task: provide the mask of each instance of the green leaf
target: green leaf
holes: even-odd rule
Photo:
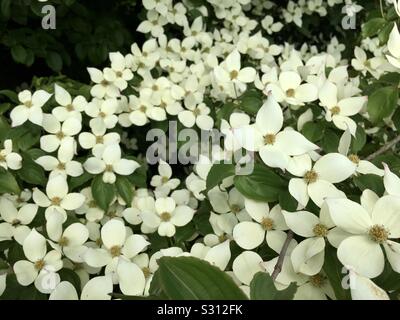
[[[325,125],[323,122],[308,122],[306,123],[305,123],[301,131],[302,134],[309,140],[313,142],[317,142],[321,140],[324,137]]]
[[[6,138],[10,129],[10,126],[6,119],[2,116],[0,116],[0,141],[3,142],[7,139]]]
[[[32,160],[28,153],[21,153],[23,159],[22,163],[22,167],[17,173],[21,180],[22,180],[28,183],[35,185],[45,186],[47,181],[46,176],[42,167]]]
[[[196,231],[194,223],[191,222],[186,225],[182,227],[179,227],[176,229],[175,238],[176,243],[180,244],[181,243],[188,240],[189,239],[194,235]]]
[[[323,269],[328,278],[329,281],[335,293],[335,297],[339,300],[351,300],[350,290],[344,289],[342,283],[344,278],[347,274],[343,268],[343,266],[340,262],[337,257],[336,249],[330,245],[328,243],[325,248],[325,257]]]
[[[287,188],[287,184],[285,180],[284,180],[272,170],[264,165],[255,164],[253,172],[249,175],[245,175],[235,176],[234,181],[235,186],[239,191],[244,196],[250,199],[261,201],[270,202],[277,201],[281,192],[285,191]]]
[[[137,169],[136,169],[134,173],[128,176],[127,177],[133,186],[135,186],[141,188],[147,188],[147,171],[145,166],[143,165],[142,165]]]
[[[240,109],[251,115],[255,115],[261,107],[263,103],[263,97],[262,93],[258,90],[256,90],[250,89],[240,96],[239,101]]]
[[[392,120],[397,130],[400,131],[400,108],[397,108],[397,109],[392,118]]]
[[[282,290],[277,290],[272,279],[270,275],[264,272],[257,272],[253,278],[250,284],[250,296],[251,300],[293,300],[295,294],[297,290],[297,287],[295,283],[291,283],[286,289]]]
[[[215,163],[211,168],[207,176],[206,183],[207,187],[207,191],[218,185],[226,178],[235,175],[235,164]]]
[[[104,209],[102,210],[107,211],[109,207],[115,196],[115,187],[113,184],[105,183],[103,182],[102,175],[98,175],[93,179],[91,187],[93,197],[95,201],[99,208]]]
[[[398,272],[394,271],[390,264],[386,260],[383,272],[376,278],[373,280],[378,286],[387,291],[395,291],[400,290],[400,275]],[[387,256],[385,252],[386,258]]]
[[[388,42],[389,36],[393,28],[394,24],[394,22],[389,22],[379,31],[378,36],[379,42],[381,46],[385,45]]]
[[[128,178],[123,176],[118,176],[116,180],[116,188],[118,193],[122,198],[128,206],[130,206],[132,202],[133,196],[133,187]]]
[[[197,214],[194,215],[193,219],[196,229],[198,233],[204,236],[208,234],[213,233],[213,230],[209,220],[210,216],[210,212],[212,211],[212,208],[209,202],[209,201],[206,200],[201,202],[199,209],[197,210]]]
[[[351,149],[354,154],[355,154],[362,150],[366,143],[366,135],[365,131],[362,127],[358,126],[357,127],[355,137],[352,141]]]
[[[231,101],[226,103],[220,108],[218,110],[216,113],[216,127],[219,127],[221,123],[221,120],[224,119],[228,121],[230,116],[233,112],[236,107],[235,103]]]
[[[1,2],[0,9],[1,7],[1,12],[4,17],[8,19],[10,16],[10,8],[11,0],[2,0]]]
[[[58,271],[59,276],[60,274],[61,281],[67,281],[73,285],[77,291],[78,292],[82,291],[81,290],[81,282],[80,278],[76,272],[70,269],[64,268]]]
[[[384,191],[384,187],[383,182],[381,177],[376,175],[370,174],[364,174],[366,175],[361,175],[353,178],[353,180],[357,187],[361,189],[361,191],[364,191],[365,189],[369,189],[373,191],[379,195],[383,195]]]
[[[82,186],[93,178],[93,175],[90,174],[86,172],[83,173],[83,174],[77,177],[71,177],[69,181],[69,187],[71,191],[75,190],[80,187],[82,187]]]
[[[10,101],[15,103],[19,103],[19,99],[18,98],[17,93],[13,92],[15,91],[7,90],[0,90],[0,95],[6,96]]]
[[[247,300],[246,296],[243,292],[226,273],[216,267],[211,265],[207,262],[193,257],[180,257],[176,258],[170,257],[162,257],[159,261],[158,275],[162,290],[170,299],[177,300]]]
[[[0,297],[1,300],[46,300],[48,296],[39,292],[33,284],[25,287],[19,284],[16,278],[15,274],[8,274],[6,278],[6,288],[4,292]]]
[[[11,53],[14,60],[15,61],[18,63],[25,63],[27,57],[27,53],[24,47],[20,45],[17,45],[11,48]]]
[[[397,104],[398,96],[398,90],[396,87],[388,86],[389,87],[384,87],[377,90],[373,92],[370,96],[368,100],[367,110],[370,117],[371,122],[375,123],[375,124],[381,121],[385,118],[389,116],[394,110]]]
[[[371,37],[372,37],[379,33],[380,30],[385,26],[386,22],[386,20],[382,18],[376,18],[369,20],[369,21],[362,25],[362,35],[364,38]]]
[[[337,152],[338,147],[340,138],[338,134],[334,130],[330,129],[326,129],[324,133],[321,143],[320,143],[323,150],[327,153],[333,152]]]
[[[284,191],[279,194],[279,203],[282,209],[287,211],[292,212],[296,211],[298,204],[297,200],[288,192],[290,191]]]
[[[12,174],[8,171],[1,167],[0,168],[0,194],[3,193],[9,193],[20,194],[20,189],[17,182]]]
[[[47,65],[54,71],[56,72],[60,72],[62,68],[63,64],[63,62],[61,56],[56,52],[50,52],[47,54],[46,61]]]

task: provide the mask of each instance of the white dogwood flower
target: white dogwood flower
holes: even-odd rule
[[[34,188],[33,193],[33,199],[35,203],[41,207],[46,208],[46,217],[50,216],[53,210],[55,210],[63,215],[65,222],[66,216],[66,211],[74,210],[80,207],[84,203],[85,199],[84,195],[77,193],[68,193],[68,185],[65,177],[59,175],[49,179],[46,188],[46,194],[39,190],[38,188]]]
[[[12,141],[13,140],[8,139],[4,141],[4,149],[0,149],[0,167],[2,167],[7,170],[9,168],[13,170],[19,170],[22,166],[22,158],[19,154],[12,151],[13,146]]]
[[[21,207],[17,210],[16,206],[11,201],[4,197],[0,198],[0,214],[4,222],[0,223],[0,241],[5,240],[9,240],[13,238],[20,244],[22,245],[25,239],[31,230],[28,225],[32,222],[36,215],[39,207],[35,204],[26,204]]]
[[[254,68],[248,67],[241,68],[241,59],[240,54],[236,49],[230,53],[222,63],[214,69],[214,75],[217,81],[223,84],[227,84],[230,83],[231,89],[235,94],[235,89],[238,92],[244,92],[246,88],[246,84],[254,81],[256,75],[256,71]]]
[[[101,157],[96,156],[91,158],[87,159],[83,166],[84,166],[85,170],[92,174],[98,174],[103,173],[103,182],[112,184],[116,182],[116,174],[125,176],[133,173],[140,165],[136,161],[121,158],[121,147],[117,144],[111,144],[113,145],[106,146]]]
[[[237,136],[241,141],[242,145],[246,150],[259,152],[260,156],[264,163],[271,167],[281,168],[284,171],[287,167],[291,156],[298,156],[319,148],[318,146],[312,143],[301,134],[292,129],[288,129],[281,131],[283,124],[283,116],[282,109],[271,95],[257,113],[255,125],[254,124],[235,130]]]
[[[292,178],[289,182],[289,193],[305,208],[310,198],[320,208],[325,198],[332,197],[345,197],[344,193],[336,188],[334,184],[344,181],[352,175],[356,169],[356,164],[342,154],[336,153],[330,153],[320,158],[312,167],[311,157],[307,154],[293,159],[288,169],[292,174],[302,178]]]
[[[173,190],[177,188],[180,184],[180,180],[176,178],[171,178],[172,176],[172,170],[170,165],[166,162],[162,160],[160,160],[158,167],[158,171],[159,175],[154,175],[151,180],[150,183],[153,187],[156,187],[156,192],[161,192],[166,196]]]
[[[50,134],[44,135],[40,138],[40,145],[41,149],[47,152],[53,152],[57,150],[64,142],[68,142],[70,140],[81,131],[82,127],[81,121],[77,119],[72,117],[65,120],[62,124],[58,121],[56,117],[50,114],[43,114],[43,128]]]
[[[118,87],[112,82],[117,78],[113,77],[108,77],[109,73],[101,71],[95,68],[87,68],[91,79],[95,84],[91,89],[90,93],[94,97],[98,99],[109,98],[117,98],[120,94]],[[111,74],[112,76],[116,76],[112,73]]]
[[[357,203],[347,199],[326,199],[327,203],[332,220],[337,226],[352,234],[340,243],[337,253],[339,259],[344,266],[348,266],[356,272],[366,277],[371,278],[376,277],[382,273],[384,268],[385,258],[381,246],[383,246],[388,260],[394,271],[400,272],[400,247],[399,243],[392,240],[400,238],[400,216],[398,213],[400,209],[400,198],[388,195],[383,197],[376,201],[371,212],[369,212],[363,207]]]
[[[281,72],[277,81],[273,83],[267,84],[266,90],[271,92],[274,98],[279,102],[286,102],[292,105],[304,105],[304,103],[311,102],[318,98],[318,89],[314,84],[308,83],[301,84],[302,80],[300,76],[297,72],[293,71],[285,71]]]
[[[326,111],[325,118],[328,121],[333,121],[336,127],[342,130],[346,130],[348,127],[354,137],[357,128],[357,124],[349,117],[355,115],[359,113],[364,105],[367,101],[367,97],[351,97],[338,100],[338,89],[336,85],[330,81],[326,81],[322,87],[319,92],[320,105],[324,107]]]
[[[22,104],[17,106],[11,111],[10,116],[12,123],[13,127],[19,126],[23,124],[27,121],[29,121],[37,125],[42,126],[43,114],[42,108],[51,97],[52,95],[43,90],[38,90],[32,94],[29,90],[24,90],[18,94],[18,99]]]
[[[275,251],[280,252],[281,249],[286,237],[284,230],[288,229],[283,216],[279,205],[274,206],[270,211],[268,203],[259,202],[248,199],[245,199],[245,207],[248,214],[252,217],[254,221],[244,221],[237,224],[233,230],[233,238],[240,247],[247,250],[251,250],[257,247],[266,241],[269,247]],[[293,240],[290,245],[289,252],[291,251],[296,243]]]
[[[118,104],[116,99],[109,99],[103,100],[94,98],[90,103],[88,103],[85,109],[86,114],[92,118],[94,118],[90,120],[90,127],[92,128],[96,127],[97,128],[104,128],[109,129],[114,128],[118,121],[118,117],[115,115],[116,109],[117,111]]]
[[[77,161],[73,160],[74,156],[74,140],[70,139],[62,142],[64,143],[59,147],[57,158],[52,156],[48,156],[48,155],[37,158],[35,161],[47,171],[51,171],[50,172],[49,178],[59,175],[77,177],[83,174],[83,168],[81,163]]]
[[[34,229],[33,229],[25,239],[23,245],[23,249],[25,256],[28,260],[20,260],[15,263],[13,267],[18,283],[23,286],[27,286],[34,282],[35,282],[35,286],[41,293],[50,293],[60,281],[60,277],[56,272],[61,269],[63,265],[60,253],[54,250],[47,253],[46,243],[46,239]],[[47,288],[44,285],[46,281],[45,277],[52,277],[54,288]]]
[[[99,157],[103,154],[105,147],[115,144],[119,144],[121,139],[120,135],[116,132],[111,132],[107,133],[105,127],[97,123],[93,123],[92,127],[91,125],[92,132],[84,132],[80,133],[79,138],[79,143],[83,149],[91,149],[93,154],[94,155]]]
[[[55,87],[55,99],[59,106],[53,109],[52,113],[58,121],[63,122],[70,117],[76,118],[81,121],[82,117],[81,113],[83,112],[87,104],[86,99],[82,96],[78,96],[73,99],[67,90],[56,84]]]
[[[176,227],[181,227],[186,225],[192,220],[194,213],[193,209],[186,205],[179,205],[177,206],[175,201],[172,197],[159,198],[155,200],[151,197],[148,197],[139,202],[141,205],[143,223],[152,228],[157,229],[160,236],[172,237],[176,231]]]

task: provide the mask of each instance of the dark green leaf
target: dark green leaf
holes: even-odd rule
[[[115,187],[113,184],[105,183],[103,182],[102,175],[98,175],[93,179],[91,187],[93,197],[95,201],[99,208],[104,209],[102,210],[107,211],[109,207],[115,196]]]
[[[372,122],[377,123],[390,115],[394,110],[397,104],[398,94],[398,88],[390,86],[388,87],[381,88],[375,91],[369,96],[367,108],[368,113]]]
[[[20,45],[17,45],[11,48],[11,53],[14,60],[19,63],[25,63],[27,57],[27,53],[24,47]]]
[[[386,24],[386,20],[382,18],[374,18],[363,24],[362,29],[362,34],[364,38],[371,37],[375,36],[385,25]]]
[[[63,64],[63,62],[61,56],[56,52],[49,52],[47,55],[46,60],[47,64],[52,70],[56,72],[60,72],[62,68]]]
[[[35,185],[45,186],[47,181],[46,176],[42,167],[32,160],[28,153],[22,153],[23,160],[22,163],[22,168],[18,171],[18,175],[20,179],[28,183]]]
[[[235,164],[215,163],[211,168],[207,176],[206,183],[207,187],[207,191],[218,185],[226,178],[235,175]]]
[[[60,274],[61,281],[67,281],[73,285],[77,291],[78,292],[82,291],[81,290],[81,282],[80,278],[77,273],[70,269],[64,268],[58,271],[59,276]]]
[[[291,212],[296,211],[298,204],[297,200],[288,192],[290,191],[284,191],[279,194],[279,203],[282,209]]]
[[[301,131],[302,134],[309,140],[313,142],[317,142],[321,140],[323,138],[325,129],[325,124],[322,122],[309,122],[305,123]]]
[[[336,249],[328,244],[325,248],[325,257],[323,269],[328,278],[329,281],[334,291],[335,295],[338,300],[350,300],[351,298],[349,289],[344,289],[343,284],[343,278],[347,275],[346,271],[343,266],[340,262],[337,257]]]
[[[3,193],[11,193],[18,194],[20,193],[20,189],[17,182],[12,174],[8,171],[1,167],[0,168],[0,194]]]
[[[295,283],[291,283],[286,289],[282,290],[277,290],[272,279],[270,275],[264,272],[258,272],[253,278],[250,284],[250,296],[251,300],[293,300],[295,294],[297,290],[297,287]]]
[[[357,127],[356,134],[354,139],[352,139],[352,143],[351,148],[352,152],[355,154],[362,150],[365,145],[366,141],[366,136],[365,131],[362,127],[358,126]]]
[[[180,257],[176,258],[168,257],[162,257],[159,261],[158,275],[162,290],[170,299],[179,300],[247,300],[246,296],[243,292],[226,273],[216,267],[211,265],[207,262],[193,257]]]
[[[389,22],[382,28],[378,34],[379,43],[383,46],[384,45],[388,42],[389,36],[391,32],[393,29],[394,24],[393,22]]]
[[[263,103],[263,96],[261,92],[257,90],[254,90],[250,89],[245,92],[241,97],[240,95],[239,101],[240,109],[251,115],[255,115],[261,107]]]
[[[235,187],[246,197],[255,200],[268,202],[277,201],[279,198],[279,194],[287,189],[287,184],[285,180],[284,180],[272,170],[264,165],[255,164],[253,172],[249,175],[245,175],[235,176],[234,181]]]
[[[118,176],[116,182],[116,188],[118,193],[122,198],[128,206],[130,206],[132,202],[133,196],[133,187],[128,178],[123,176]]]
[[[15,103],[19,103],[19,102],[18,98],[17,93],[13,92],[15,91],[7,90],[0,90],[0,95],[6,96],[10,101]]]
[[[366,189],[369,189],[373,191],[379,195],[383,195],[384,191],[384,187],[383,182],[381,177],[376,175],[371,174],[367,174],[365,175],[361,175],[353,178],[354,183],[363,191]]]
[[[71,191],[75,190],[80,187],[82,187],[82,186],[93,178],[93,175],[90,174],[86,172],[83,173],[83,174],[77,177],[71,177],[69,181],[69,187]]]

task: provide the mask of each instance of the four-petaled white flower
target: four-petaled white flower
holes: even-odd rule
[[[51,97],[52,95],[43,90],[38,90],[32,94],[29,90],[24,90],[18,94],[18,99],[22,104],[17,106],[11,111],[10,116],[12,123],[13,127],[19,126],[23,124],[28,120],[33,123],[40,126],[42,125],[43,115],[42,108]]]
[[[318,146],[309,141],[300,133],[290,128],[281,131],[283,124],[283,116],[282,109],[271,95],[257,113],[255,124],[239,128],[235,132],[242,145],[246,150],[259,152],[260,156],[264,163],[271,167],[281,168],[283,171],[289,166],[290,156],[298,156],[314,150],[318,149]]]
[[[139,200],[139,206],[142,211],[142,215],[143,223],[149,227],[158,230],[159,235],[162,236],[172,237],[176,231],[176,227],[181,227],[186,225],[192,220],[194,213],[193,209],[186,205],[179,205],[177,206],[175,201],[172,197],[159,198],[155,200],[151,197],[147,197]]]
[[[0,149],[0,167],[2,167],[7,170],[9,168],[13,170],[19,170],[22,166],[22,158],[19,154],[12,151],[13,146],[12,144],[12,140],[8,139],[4,141],[4,149]]]
[[[348,266],[361,275],[370,278],[374,278],[378,276],[383,272],[385,261],[385,257],[381,247],[383,246],[387,259],[394,271],[400,272],[400,244],[392,239],[396,239],[400,238],[400,198],[395,196],[388,195],[381,198],[372,203],[372,209],[368,210],[357,203],[347,199],[326,199],[332,221],[339,227],[351,234],[348,238],[344,239],[340,244],[337,251],[338,258],[344,266]]]
[[[22,245],[25,239],[31,230],[28,226],[36,216],[39,207],[35,204],[25,204],[17,210],[13,202],[3,196],[0,200],[0,214],[4,222],[0,223],[0,241],[5,240],[9,240],[13,237],[18,243]]]
[[[104,150],[101,156],[97,155],[94,157],[88,159],[84,164],[85,170],[92,174],[98,174],[103,173],[103,182],[113,184],[116,180],[116,175],[114,174],[124,175],[124,176],[132,174],[140,165],[135,161],[121,158],[121,147],[117,144],[113,144],[104,148]]]
[[[50,293],[57,285],[60,281],[60,277],[56,272],[62,268],[63,264],[60,253],[54,250],[47,252],[47,243],[44,237],[34,229],[33,229],[25,239],[23,245],[23,249],[25,256],[28,260],[20,260],[15,263],[13,267],[18,283],[24,286],[28,286],[34,282],[37,289],[43,293]]]
[[[33,195],[33,199],[35,203],[41,207],[47,208],[45,214],[46,212],[46,219],[51,216],[54,210],[62,214],[64,222],[67,217],[66,211],[74,210],[80,207],[84,203],[85,199],[84,195],[80,193],[68,193],[68,186],[65,176],[59,175],[49,179],[46,188],[46,194],[34,187]]]

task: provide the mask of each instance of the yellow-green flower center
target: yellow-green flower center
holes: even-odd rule
[[[381,244],[387,241],[388,238],[390,233],[389,232],[384,226],[380,225],[374,225],[369,229],[368,233],[372,241]]]
[[[318,178],[318,174],[313,170],[309,170],[311,171],[307,171],[304,176],[304,179],[308,185],[309,184],[316,182]]]
[[[326,237],[328,233],[329,230],[328,229],[325,225],[321,224],[316,224],[313,229],[314,234],[318,237]]]
[[[161,220],[164,222],[168,222],[171,218],[171,214],[168,212],[163,212],[160,216]]]
[[[272,230],[274,225],[274,221],[270,218],[266,217],[262,219],[261,224],[262,228],[267,231],[268,231]]]
[[[268,134],[264,136],[264,143],[268,145],[272,145],[274,144],[276,140],[276,136],[273,134]]]

